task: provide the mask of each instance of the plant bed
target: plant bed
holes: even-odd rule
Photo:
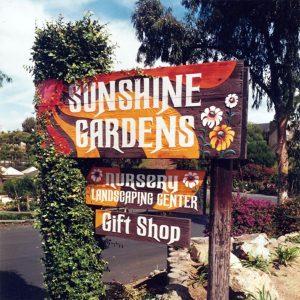
[[[33,212],[10,212],[4,211],[6,212],[1,211],[0,214],[0,221],[20,221],[29,220],[33,220]]]

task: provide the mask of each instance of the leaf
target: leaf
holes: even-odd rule
[[[227,155],[232,155],[236,154],[235,150],[231,149],[229,149],[225,151],[224,154]]]

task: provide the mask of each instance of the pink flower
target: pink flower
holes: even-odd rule
[[[197,173],[189,172],[184,175],[183,182],[184,183],[186,187],[192,188],[198,185],[199,183],[199,175],[198,177]]]
[[[103,174],[100,168],[94,168],[93,171],[92,171],[90,176],[92,181],[96,183],[99,183],[101,180]]]

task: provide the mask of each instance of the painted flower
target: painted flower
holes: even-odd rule
[[[223,113],[224,112],[219,109],[221,108],[217,108],[214,106],[210,106],[209,108],[205,108],[204,112],[201,115],[202,124],[205,126],[207,125],[209,128],[213,128],[215,125],[219,125],[222,120]]]
[[[100,182],[103,174],[102,173],[101,169],[99,168],[94,168],[92,172],[91,173],[91,180],[96,183]]]
[[[236,106],[238,103],[238,96],[235,94],[229,94],[225,99],[225,104],[228,108],[232,108]]]
[[[198,177],[197,173],[191,172],[184,174],[183,183],[184,183],[186,187],[192,188],[198,185],[199,183],[199,175]]]
[[[210,143],[213,149],[215,149],[218,151],[224,150],[228,148],[233,140],[235,135],[235,133],[230,126],[224,125],[220,125],[222,126],[217,126],[209,133]]]

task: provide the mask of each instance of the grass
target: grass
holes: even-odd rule
[[[300,243],[300,234],[296,234],[298,235],[292,236],[287,238],[287,241],[294,243]]]
[[[194,275],[192,275],[190,286],[191,285],[198,284],[196,283],[203,285],[201,286],[206,286],[208,281],[208,265],[201,265],[201,266],[197,268],[197,273]]]
[[[260,257],[249,257],[249,260],[243,260],[241,261],[243,266],[248,268],[252,267],[253,268],[259,269],[265,272],[266,272],[270,264],[269,261],[266,260]]]
[[[33,219],[33,214],[30,212],[26,213],[28,212],[19,213],[17,212],[0,212],[0,220],[22,220]]]
[[[250,300],[277,300],[277,298],[272,298],[272,297],[269,291],[265,289],[264,285],[262,289],[257,291],[257,295],[255,295],[252,293],[250,293],[248,297],[245,299]]]
[[[276,259],[275,257],[274,262],[274,263],[278,265],[278,266],[281,265],[288,266],[288,264],[295,260],[299,255],[300,249],[297,247],[284,247],[280,245],[275,250]]]

